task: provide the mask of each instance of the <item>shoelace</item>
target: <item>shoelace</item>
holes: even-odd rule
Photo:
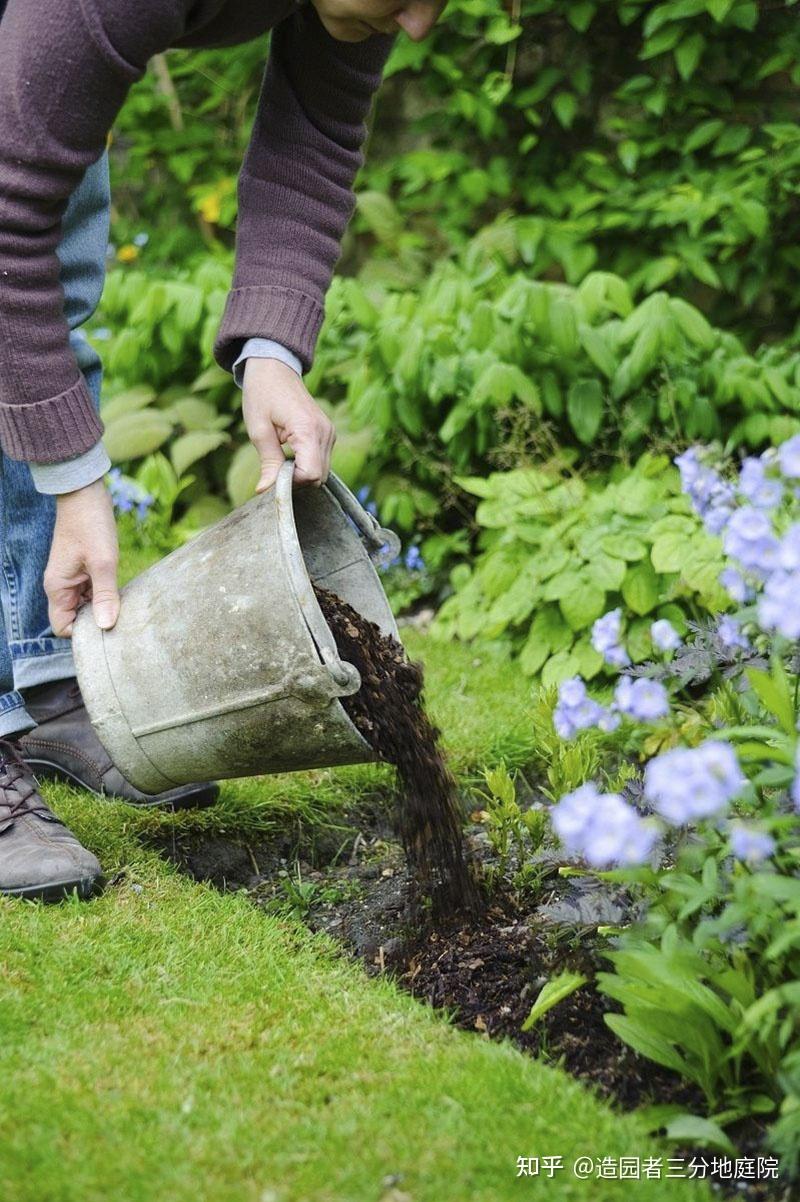
[[[0,823],[5,824],[27,813],[40,813],[51,819],[55,817],[38,794],[35,781],[27,765],[20,755],[14,744],[0,739]]]

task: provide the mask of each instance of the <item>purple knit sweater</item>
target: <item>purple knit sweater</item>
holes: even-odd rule
[[[168,48],[234,45],[275,27],[252,135],[239,178],[235,274],[213,351],[218,362],[229,370],[244,339],[257,335],[284,343],[309,367],[323,315],[324,299],[354,202],[352,184],[361,161],[366,117],[394,38],[377,34],[358,44],[331,39],[311,6],[298,7],[293,0],[20,0],[9,0],[0,37],[0,445],[10,458],[46,463],[68,459],[94,446],[103,429],[70,347],[56,252],[64,209],[86,168],[102,154],[110,128],[132,84],[141,77],[151,56]]]

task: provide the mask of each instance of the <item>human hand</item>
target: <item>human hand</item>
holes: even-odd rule
[[[57,497],[56,520],[50,555],[44,578],[44,587],[48,598],[50,623],[56,637],[70,637],[79,606],[85,601],[91,601],[95,620],[100,630],[112,629],[119,615],[120,601],[117,585],[118,541],[111,499],[103,481],[99,480],[89,486]]]
[[[295,462],[294,478],[296,482],[319,486],[326,481],[330,468],[330,459],[336,435],[333,424],[312,398],[298,374],[290,367],[278,360],[252,357],[246,360],[243,381],[243,414],[249,437],[259,454],[262,472],[255,492],[262,493],[272,486],[285,459],[281,444],[287,443],[294,452]]]

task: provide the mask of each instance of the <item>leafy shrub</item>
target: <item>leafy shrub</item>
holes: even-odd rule
[[[305,381],[334,419],[340,432],[333,466],[353,487],[371,483],[383,522],[429,538],[423,552],[433,570],[468,545],[472,503],[452,473],[483,474],[493,467],[540,461],[557,442],[575,447],[588,462],[616,459],[621,445],[634,453],[646,444],[672,445],[697,437],[727,439],[731,446],[779,441],[800,428],[800,353],[782,345],[763,349],[751,357],[734,335],[716,330],[688,303],[658,292],[635,305],[625,280],[603,273],[591,272],[577,288],[535,280],[484,262],[473,247],[460,263],[440,264],[419,291],[377,292],[351,279],[334,280],[314,368]],[[157,449],[169,450],[179,476],[191,467],[197,478],[191,500],[204,489],[237,504],[251,494],[258,468],[240,419],[240,395],[229,376],[210,363],[210,351],[231,276],[225,259],[208,259],[197,269],[163,279],[135,269],[118,269],[110,275],[100,318],[109,337],[99,344],[106,363],[108,383],[104,410],[112,459],[125,465]]]
[[[597,868],[602,879],[628,885],[638,904],[637,918],[625,928],[610,931],[612,946],[605,955],[614,970],[597,975],[599,990],[622,1005],[623,1013],[606,1014],[607,1025],[641,1054],[677,1072],[703,1090],[708,1114],[687,1116],[679,1106],[656,1107],[653,1121],[675,1139],[705,1144],[730,1152],[740,1120],[771,1120],[767,1139],[793,1176],[800,1170],[799,1030],[800,883],[797,878],[800,759],[796,641],[800,628],[796,607],[781,603],[800,588],[800,512],[796,482],[800,475],[800,437],[745,463],[735,479],[716,472],[696,450],[679,459],[686,492],[703,520],[720,531],[730,560],[724,580],[741,605],[737,619],[724,619],[717,630],[720,643],[737,646],[737,663],[726,653],[712,674],[712,695],[694,701],[694,721],[681,724],[686,745],[676,745],[678,731],[661,722],[661,751],[646,763],[642,782],[630,781],[626,796],[601,792],[593,781],[561,797],[549,814],[567,853]],[[668,700],[662,683],[622,676],[609,711],[587,698],[580,680],[561,687],[554,723],[568,739],[584,728],[610,729],[623,718],[649,719],[640,704],[646,694]],[[663,664],[661,675],[677,694],[699,678],[686,670],[690,653]],[[755,668],[750,636],[770,668]],[[700,649],[705,659],[714,646],[706,639]],[[669,717],[666,705],[648,716]]]
[[[426,43],[399,42],[388,68],[398,76],[384,88],[364,182],[376,193],[391,194],[399,210],[398,228],[417,231],[436,246],[455,247],[499,212],[532,214],[536,229],[525,233],[526,259],[538,274],[554,263],[559,276],[574,284],[595,266],[625,276],[636,293],[666,287],[696,304],[722,325],[740,327],[748,339],[762,329],[791,330],[797,306],[797,215],[787,180],[795,177],[800,157],[798,31],[792,4],[758,5],[749,0],[573,0],[522,0],[510,13],[500,0],[458,0]],[[387,248],[394,257],[399,246],[389,238]]]
[[[522,671],[541,674],[545,685],[579,674],[590,679],[603,670],[603,658],[593,647],[589,635],[594,621],[619,602],[633,615],[627,634],[627,650],[635,661],[652,655],[651,622],[664,617],[685,630],[685,615],[724,608],[731,602],[717,580],[723,565],[719,542],[705,531],[681,493],[677,474],[664,457],[643,456],[629,471],[620,466],[610,473],[583,477],[563,471],[559,465],[494,474],[487,479],[461,479],[463,488],[481,498],[475,517],[484,532],[474,565],[460,565],[452,572],[455,591],[438,612],[437,629],[440,637],[510,637],[519,651]]]

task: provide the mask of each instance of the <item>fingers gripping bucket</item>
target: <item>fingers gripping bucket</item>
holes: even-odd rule
[[[311,581],[332,590],[387,633],[397,636],[396,624],[370,556],[388,542],[393,555],[398,547],[396,536],[381,528],[335,475],[321,489],[292,489],[293,464],[286,462],[273,488],[247,503],[136,578],[123,589],[120,618],[114,631],[100,632],[87,606],[76,618],[73,640],[78,679],[92,724],[118,769],[140,790],[154,794],[184,783],[361,762],[376,758],[338,701],[361,687],[357,669],[340,660],[333,637],[316,600]]]

